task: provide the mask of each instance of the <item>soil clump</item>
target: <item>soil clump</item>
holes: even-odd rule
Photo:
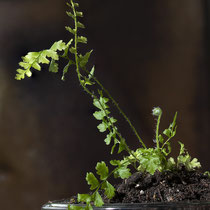
[[[163,202],[196,201],[210,201],[210,178],[202,173],[198,171],[188,171],[184,168],[181,170],[172,172],[168,171],[161,173],[158,170],[154,175],[139,173],[135,173],[129,178],[125,180],[115,188],[117,189],[116,194],[114,198],[110,200],[104,198],[106,202],[113,203],[140,203]]]
[[[180,169],[182,170],[172,171],[174,172],[168,171],[162,173],[158,171],[153,175],[146,173],[137,172],[127,179],[123,180],[122,184],[115,185],[116,191],[115,197],[110,200],[104,195],[102,191],[98,193],[100,193],[103,199],[106,204],[111,203],[144,203],[165,202],[163,203],[172,202],[191,202],[210,201],[210,177],[198,171],[189,171],[184,168]],[[77,200],[77,196],[74,196],[69,199],[64,199],[58,202],[72,204],[78,204]]]

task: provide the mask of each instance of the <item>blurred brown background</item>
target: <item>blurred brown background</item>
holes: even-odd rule
[[[50,200],[65,198],[80,192],[85,192],[87,188],[84,178],[87,171],[93,170],[97,161],[110,159],[109,153],[110,147],[105,147],[103,141],[104,135],[97,132],[97,122],[92,118],[93,108],[91,100],[80,88],[73,70],[69,73],[65,83],[60,80],[61,75],[48,74],[46,67],[42,72],[36,72],[32,78],[20,82],[14,80],[15,72],[21,57],[29,51],[38,51],[49,47],[53,42],[62,39],[67,42],[70,35],[65,31],[64,26],[69,24],[69,19],[65,14],[66,7],[64,0],[0,0],[0,158],[0,208],[6,210],[33,210],[40,209],[41,205]],[[83,21],[86,26],[85,34],[89,40],[89,48],[94,50],[94,55],[92,60],[96,65],[96,75],[112,93],[134,124],[147,145],[151,145],[154,137],[154,120],[150,113],[153,106],[161,106],[164,112],[161,128],[164,129],[171,121],[175,112],[179,111],[177,140],[183,141],[193,157],[199,158],[205,171],[210,168],[209,156],[210,138],[209,86],[210,22],[210,8],[207,0],[178,0],[174,1],[162,0],[134,0],[128,1],[112,0],[81,0],[80,5],[85,17]],[[120,121],[121,132],[133,148],[138,145],[138,141],[126,125]],[[179,147],[175,140],[174,147],[176,156]]]

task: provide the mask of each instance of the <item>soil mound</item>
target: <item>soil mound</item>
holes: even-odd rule
[[[100,193],[103,199],[106,204],[111,203],[144,203],[165,202],[163,203],[172,202],[191,202],[210,201],[210,177],[198,171],[189,171],[184,168],[180,170],[174,171],[173,172],[167,171],[163,173],[157,171],[154,175],[137,172],[127,179],[123,180],[123,182],[115,187],[116,189],[116,193],[115,197],[110,200],[104,195],[102,191],[98,193]],[[57,203],[78,204],[77,196],[73,196],[69,199],[65,199],[58,201],[54,202]]]
[[[157,171],[154,175],[139,173],[135,173],[129,178],[125,180],[120,184],[116,187],[117,191],[115,197],[109,201],[104,197],[106,203],[140,203],[163,202],[168,202],[191,201],[205,201],[210,200],[210,178],[202,173],[198,171],[188,171],[183,168],[182,170],[170,172],[169,171],[162,173]]]

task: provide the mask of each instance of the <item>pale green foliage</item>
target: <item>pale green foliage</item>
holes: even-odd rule
[[[139,148],[134,152],[133,150],[132,153],[134,155],[130,155],[126,157],[124,157],[124,160],[117,163],[123,164],[121,163],[126,162],[127,162],[126,166],[123,166],[122,170],[118,171],[124,173],[123,175],[127,174],[127,177],[121,176],[119,177],[124,178],[128,178],[131,174],[130,175],[130,170],[131,169],[127,168],[130,164],[138,165],[137,170],[137,171],[146,172],[147,172],[153,175],[156,170],[163,171],[164,166],[163,162],[165,162],[165,157],[159,153],[157,149],[153,148],[143,149],[145,148]]]
[[[64,81],[65,81],[65,75],[68,71],[70,66],[74,64],[73,61],[70,60],[66,66],[65,66],[63,70],[63,74],[61,79]]]
[[[95,99],[93,100],[93,104],[97,109],[98,107],[99,111],[95,111],[93,115],[96,119],[102,121],[97,127],[100,132],[103,132],[108,131],[108,133],[104,141],[108,145],[110,145],[113,138],[113,145],[111,149],[111,154],[113,154],[115,148],[119,144],[118,153],[120,153],[125,150],[126,150],[126,143],[124,139],[119,135],[117,127],[116,128],[115,123],[118,121],[113,117],[109,116],[110,113],[108,104],[109,100],[108,98],[103,97],[103,95],[101,91],[99,91],[100,97],[99,99]],[[117,136],[118,136],[120,140],[118,140]]]
[[[83,202],[90,203],[92,199],[91,196],[92,195],[86,194],[78,194],[77,198],[78,200],[78,202]]]
[[[152,170],[149,169],[149,172],[146,168],[146,171],[153,174],[155,172],[155,168],[160,171],[167,170],[174,170],[175,168],[179,168],[183,166],[188,170],[193,170],[197,168],[200,168],[201,166],[197,159],[195,158],[191,160],[191,156],[189,154],[185,149],[183,143],[179,142],[180,146],[180,152],[178,157],[177,158],[177,164],[174,159],[174,158],[170,157],[168,160],[167,157],[171,152],[171,148],[170,141],[175,135],[177,126],[176,127],[177,111],[175,114],[172,122],[167,129],[164,130],[162,136],[159,132],[159,125],[162,113],[162,111],[159,107],[154,109],[153,110],[153,115],[158,117],[157,125],[158,129],[156,129],[156,146],[158,146],[154,149],[148,148],[146,154],[148,154],[149,149],[151,153],[151,165],[147,164]],[[142,152],[144,157],[146,152]],[[163,135],[165,135],[166,139],[165,141]],[[142,148],[138,150],[142,151]],[[146,164],[147,162],[147,157],[146,159]],[[149,157],[150,155],[146,155],[147,156]],[[142,156],[141,159],[142,161]]]
[[[97,206],[102,206],[104,204],[103,199],[102,200],[100,193],[99,195],[98,191],[94,192],[92,195],[88,194],[78,194],[77,198],[78,200],[78,202],[84,202],[88,205],[86,207],[88,210],[90,206],[92,208],[91,204],[89,203],[94,202],[94,205]]]
[[[102,206],[104,204],[103,199],[102,199],[100,194],[99,194],[97,190],[93,195],[94,197],[93,196],[94,201],[94,205],[98,207]]]
[[[92,172],[88,173],[87,172],[86,179],[87,183],[91,186],[90,189],[93,190],[97,188],[98,186],[99,188],[99,181],[98,180]]]
[[[109,170],[105,162],[103,161],[99,162],[98,162],[96,166],[96,172],[99,176],[99,180],[96,177],[92,172],[87,173],[86,178],[87,183],[90,185],[90,189],[95,191],[92,195],[86,194],[78,194],[78,199],[79,203],[81,201],[87,203],[85,204],[89,204],[91,201],[93,202],[95,206],[102,206],[104,203],[98,191],[100,189],[104,190],[104,194],[110,199],[114,197],[115,193],[115,189],[107,180],[111,174],[110,175]]]
[[[19,63],[19,66],[22,68],[17,69],[16,79],[19,80],[24,79],[25,77],[25,75],[29,77],[33,76],[32,75],[31,68],[35,69],[39,71],[41,70],[41,68],[40,64],[50,64],[49,70],[52,72],[58,72],[58,65],[55,61],[59,60],[58,50],[59,51],[61,51],[66,49],[67,45],[61,40],[57,42],[56,42],[52,45],[50,49],[39,51],[41,52],[29,52],[26,56],[22,57],[22,59],[23,61]],[[50,61],[48,58],[51,58],[51,63]]]
[[[137,155],[137,156],[140,160],[140,164],[138,168],[139,171],[145,171],[150,173],[151,174],[155,174],[153,173],[157,170],[162,171],[163,167],[162,160],[164,157],[160,154],[159,153],[157,149],[151,148],[147,148],[149,149],[139,149],[136,151]]]
[[[183,143],[179,142],[180,146],[181,146],[179,156],[177,158],[177,167],[185,166],[189,171],[193,170],[197,168],[200,168],[201,166],[200,162],[198,162],[197,158],[194,158],[192,159],[188,152],[185,150],[184,145]]]
[[[121,161],[111,161],[111,165],[118,165],[124,163],[122,162],[127,162],[123,169],[128,172],[128,168],[127,167],[131,164],[138,165],[137,170],[143,172],[147,172],[153,175],[157,170],[161,172],[168,170],[173,170],[181,168],[183,166],[185,166],[187,170],[194,170],[201,167],[201,166],[197,159],[195,158],[191,160],[189,153],[185,151],[184,146],[181,142],[179,142],[181,146],[179,155],[176,162],[173,157],[167,158],[171,151],[171,147],[170,142],[171,138],[175,136],[176,132],[176,124],[177,112],[174,117],[172,122],[167,129],[164,130],[162,136],[160,133],[156,140],[156,148],[139,148],[135,151],[131,151],[130,155],[126,157]],[[158,117],[157,124],[158,129],[156,129],[156,137],[159,132],[159,128],[160,120],[162,115],[162,111],[159,107],[152,110],[154,116]],[[109,144],[111,134],[108,134],[106,140]],[[115,177],[126,178],[119,175],[118,176],[119,172],[115,172]],[[165,140],[163,136],[167,137]]]
[[[115,188],[112,186],[114,185],[112,185],[106,180],[107,181],[103,182],[101,188],[106,191],[104,192],[108,199],[109,198],[110,199],[114,197],[115,195]]]
[[[23,61],[19,63],[20,68],[17,70],[16,79],[20,80],[25,78],[25,76],[31,77],[32,73],[32,68],[39,71],[41,70],[41,64],[49,64],[49,72],[57,73],[59,70],[57,61],[61,58],[68,60],[63,70],[62,80],[65,80],[65,75],[73,65],[76,69],[76,74],[80,84],[84,91],[92,97],[94,106],[97,110],[93,114],[94,118],[100,122],[97,127],[100,132],[106,133],[105,144],[107,145],[111,145],[111,154],[113,154],[118,145],[118,153],[125,151],[129,154],[121,160],[111,160],[110,163],[113,170],[110,170],[104,161],[98,162],[95,167],[96,171],[96,175],[90,171],[86,175],[86,180],[92,192],[91,194],[78,194],[77,198],[78,202],[83,202],[87,204],[84,208],[76,205],[69,205],[68,210],[93,210],[92,205],[98,206],[102,206],[104,202],[98,190],[103,190],[105,195],[109,200],[115,196],[115,188],[108,180],[112,175],[116,178],[126,179],[131,176],[131,171],[130,166],[139,171],[153,174],[157,171],[175,170],[180,169],[183,165],[188,170],[193,170],[202,167],[196,158],[192,159],[188,152],[185,150],[184,145],[180,141],[180,152],[176,161],[172,157],[168,157],[171,152],[170,140],[175,136],[177,127],[176,124],[177,113],[175,113],[172,123],[161,133],[159,130],[161,117],[163,112],[160,107],[156,107],[152,110],[152,114],[156,117],[157,122],[156,127],[155,140],[156,146],[153,148],[147,148],[128,118],[120,108],[118,104],[104,87],[97,79],[94,74],[95,72],[95,65],[89,71],[88,63],[93,50],[88,51],[82,55],[78,51],[78,44],[87,44],[87,39],[84,35],[79,35],[79,29],[85,29],[84,24],[77,19],[83,17],[83,13],[77,10],[80,5],[72,0],[68,0],[67,5],[71,10],[66,12],[69,17],[73,19],[74,23],[74,27],[70,26],[65,26],[66,29],[73,37],[67,44],[61,40],[54,43],[49,49],[36,52],[30,52],[22,58]],[[138,139],[142,147],[138,148],[134,151],[130,150],[125,140],[119,132],[117,126],[117,120],[112,116],[108,105],[110,101],[114,104],[120,113],[126,120]],[[97,90],[91,89],[93,85],[98,85]],[[64,54],[59,54],[62,50]],[[208,176],[210,173],[206,172]]]
[[[92,205],[89,203],[87,203],[87,205],[85,207],[73,205],[68,205],[68,210],[93,210]]]
[[[86,78],[86,76],[82,77],[85,79],[81,80],[81,84],[85,87],[88,85],[93,85],[96,83],[92,81],[92,79],[94,76],[95,67],[93,66],[90,72]]]
[[[80,207],[82,206],[69,205],[68,208],[68,210],[84,210],[86,208]],[[89,208],[89,210],[90,210],[90,209]]]
[[[111,159],[110,164],[117,167],[116,168],[114,171],[114,177],[117,178],[125,179],[130,177],[131,175],[130,169],[127,167],[130,165],[131,161],[129,158],[126,157],[122,160],[112,160]],[[131,157],[132,159],[132,156]]]
[[[57,73],[58,71],[58,65],[53,58],[50,63],[49,70],[50,72]]]
[[[204,171],[204,175],[208,176],[209,178],[210,176],[210,171],[206,171],[205,173]]]
[[[100,162],[98,162],[96,166],[96,170],[98,175],[100,175],[100,179],[102,180],[106,180],[109,174],[109,170],[104,161]]]
[[[81,55],[80,53],[79,58],[79,64],[81,68],[85,67],[87,64],[89,59],[92,52],[92,49],[91,51],[86,53],[85,55]]]

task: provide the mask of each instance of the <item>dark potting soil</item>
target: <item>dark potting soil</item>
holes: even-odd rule
[[[210,201],[210,178],[202,173],[198,171],[188,171],[183,168],[182,170],[172,172],[168,171],[163,173],[157,172],[153,175],[142,173],[136,173],[127,179],[123,180],[123,182],[115,187],[116,189],[116,194],[114,198],[110,200],[102,193],[100,194],[103,198],[105,203],[142,203],[165,202],[189,202],[206,201]],[[60,201],[63,203],[70,203],[75,204],[77,203],[76,196],[73,196],[72,198]]]
[[[167,172],[163,173],[157,172],[153,175],[148,174],[136,173],[128,179],[123,181],[123,183],[117,186],[117,190],[116,195],[110,202],[121,203],[137,203],[164,202],[195,201],[210,201],[210,178],[206,175],[197,171],[188,171],[184,169],[174,172]]]

